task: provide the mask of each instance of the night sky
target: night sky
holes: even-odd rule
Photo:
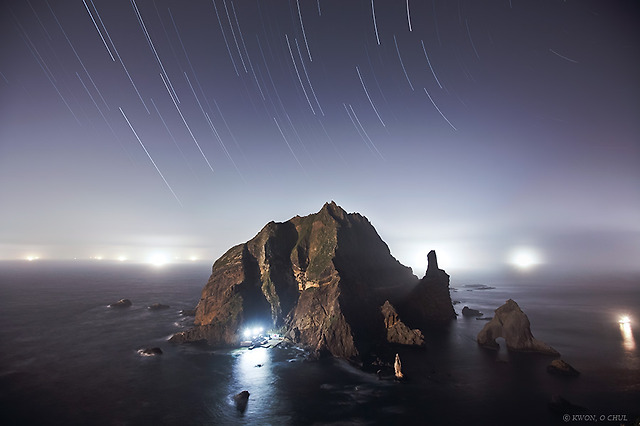
[[[0,259],[55,258],[148,260],[154,256],[213,261],[232,246],[252,238],[264,224],[318,211],[325,202],[334,200],[346,210],[367,216],[396,257],[422,276],[428,250],[436,249],[447,272],[496,270],[516,261],[566,271],[640,270],[640,15],[637,1],[303,0],[157,0],[20,0],[0,3]]]

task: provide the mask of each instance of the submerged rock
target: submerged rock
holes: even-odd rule
[[[387,299],[381,308],[382,313],[386,330],[386,338],[389,343],[393,343],[405,345],[422,346],[424,345],[424,337],[422,333],[419,329],[411,329],[404,324],[400,319],[395,309]]]
[[[242,412],[246,411],[248,401],[250,394],[248,391],[245,390],[233,396],[234,404],[235,402],[236,409]]]
[[[195,316],[196,309],[185,309],[178,312],[183,316]]]
[[[462,310],[462,315],[466,317],[480,317],[484,315],[483,313],[478,310],[469,308],[468,306],[464,306]]]
[[[498,349],[500,345],[495,341],[499,337],[504,337],[508,350],[518,351],[537,352],[552,355],[560,355],[557,351],[548,345],[534,338],[531,332],[529,320],[527,316],[520,308],[515,301],[509,299],[505,304],[495,310],[495,315],[491,321],[484,326],[477,336],[477,342],[483,346],[492,349]]]
[[[162,355],[163,351],[158,347],[153,347],[151,348],[146,348],[138,350],[138,353],[143,356],[151,356]]]
[[[580,372],[567,363],[561,359],[554,359],[547,367],[547,371],[551,374],[563,376],[574,377],[580,375]]]
[[[170,308],[170,306],[159,303],[156,303],[149,306],[148,307],[149,310],[162,310]]]
[[[117,302],[113,303],[109,305],[108,306],[112,308],[124,308],[132,306],[132,302],[128,299],[121,299]]]

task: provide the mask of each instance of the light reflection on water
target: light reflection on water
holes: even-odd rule
[[[235,395],[241,391],[246,390],[250,392],[250,396],[245,415],[251,417],[255,414],[264,412],[268,412],[272,404],[272,386],[275,379],[272,369],[273,367],[271,360],[272,351],[266,348],[259,347],[251,350],[245,349],[238,349],[234,355],[238,357],[234,367],[234,371],[233,378],[230,385],[232,386],[231,393]]]
[[[623,340],[622,344],[624,349],[629,352],[634,351],[636,347],[635,342],[632,331],[631,324],[628,322],[619,324]]]

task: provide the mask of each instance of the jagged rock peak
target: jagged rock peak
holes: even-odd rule
[[[428,254],[427,256],[428,264],[427,270],[425,275],[428,276],[432,275],[437,271],[439,271],[437,256],[435,250],[431,250]]]
[[[330,202],[326,202],[323,206],[319,213],[326,212],[335,218],[343,220],[347,217],[347,212],[341,207],[335,203],[335,200]]]

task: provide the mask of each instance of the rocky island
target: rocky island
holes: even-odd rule
[[[325,354],[356,361],[380,345],[399,344],[422,346],[424,342],[422,332],[415,327],[441,326],[456,318],[449,292],[449,276],[438,267],[435,251],[428,254],[429,265],[424,278],[419,281],[410,268],[399,263],[369,221],[359,213],[347,213],[332,201],[325,204],[319,212],[302,217],[298,216],[282,223],[270,222],[251,240],[231,248],[213,264],[212,273],[197,305],[193,328],[174,335],[170,340],[177,343],[203,341],[214,346],[234,346],[239,344],[244,328],[258,326],[279,331],[294,344],[307,348],[317,354]]]

